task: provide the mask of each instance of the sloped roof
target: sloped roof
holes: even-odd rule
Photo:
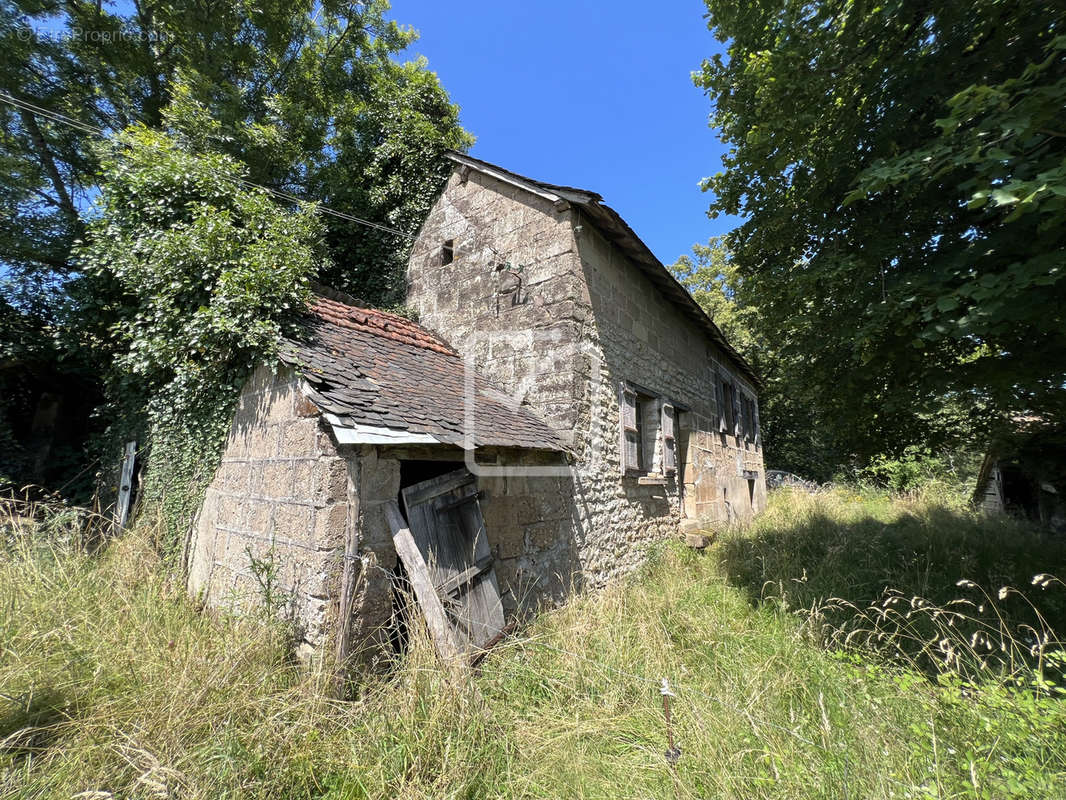
[[[602,196],[592,191],[535,180],[490,163],[456,151],[450,151],[446,154],[454,163],[474,169],[553,201],[565,200],[585,214],[601,233],[642,271],[668,300],[672,302],[679,310],[707,333],[708,337],[717,344],[756,387],[762,387],[761,380],[747,361],[735,350],[715,323],[616,211],[602,202]]]
[[[451,346],[414,322],[394,314],[360,307],[316,294],[303,319],[300,334],[283,340],[281,360],[297,368],[310,387],[310,398],[327,416],[343,442],[435,442],[464,446],[466,442],[466,364]],[[473,445],[561,451],[565,449],[552,428],[475,372],[471,381],[474,390],[473,417]]]

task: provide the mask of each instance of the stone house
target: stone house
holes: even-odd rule
[[[224,455],[186,545],[189,588],[214,606],[255,601],[265,574],[286,593],[310,651],[345,638],[337,653],[373,652],[387,643],[395,603],[394,582],[401,569],[385,509],[392,500],[412,511],[412,498],[429,496],[421,487],[444,484],[454,498],[436,508],[473,507],[468,535],[485,541],[477,565],[452,576],[470,582],[490,580],[506,614],[561,601],[576,588],[601,585],[639,566],[651,543],[677,536],[683,521],[707,528],[747,518],[764,507],[766,492],[758,416],[758,378],[709,318],[615,211],[592,192],[540,182],[455,152],[452,173],[413,244],[409,260],[407,304],[419,321],[361,308],[334,295],[317,297],[302,335],[285,344],[280,370],[261,368],[244,389]]]

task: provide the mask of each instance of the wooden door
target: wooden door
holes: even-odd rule
[[[475,477],[465,469],[461,469],[405,488],[402,493],[412,537],[427,566],[431,581],[440,599],[460,652],[467,653],[481,649],[504,628],[504,616],[492,556],[479,503]]]

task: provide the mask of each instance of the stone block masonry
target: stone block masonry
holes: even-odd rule
[[[313,405],[308,403],[292,370],[275,372],[261,366],[243,389],[219,467],[194,525],[187,554],[190,592],[201,595],[208,605],[241,611],[260,605],[268,588],[284,601],[284,610],[295,621],[302,643],[310,649],[322,648],[335,629],[340,573],[349,521],[358,503],[349,492],[348,462],[338,451]]]
[[[563,601],[574,588],[601,586],[639,566],[655,543],[682,536],[681,526],[723,525],[749,517],[765,505],[762,453],[753,419],[756,380],[682,294],[671,294],[669,279],[624,224],[615,225],[577,191],[537,183],[529,191],[501,172],[468,168],[454,170],[412,247],[408,269],[408,301],[424,327],[454,347],[479,372],[544,421],[566,446],[523,449],[508,441],[476,451],[480,463],[516,469],[477,475],[480,503],[504,608],[513,613]],[[368,661],[391,643],[397,557],[383,508],[401,495],[401,488],[461,467],[467,454],[454,446],[380,433],[340,448],[294,372],[258,369],[243,390],[220,465],[197,517],[186,553],[190,588],[210,605],[243,610],[263,602],[265,580],[298,625],[304,649],[326,657],[349,642],[358,661]],[[343,330],[320,356],[326,365],[347,340]],[[418,390],[431,395],[437,388],[416,369],[412,380]],[[343,580],[352,616],[338,624]],[[348,319],[354,332],[365,322],[355,311]],[[719,389],[735,410],[719,409]],[[546,473],[516,468],[550,465]],[[343,384],[345,372],[330,378]]]
[[[424,325],[450,341],[476,368],[530,407],[568,442],[576,457],[571,482],[559,503],[559,516],[522,521],[522,501],[488,499],[484,505],[487,531],[500,530],[497,572],[518,584],[520,570],[541,576],[530,583],[546,595],[542,575],[549,569],[586,585],[599,585],[638,567],[652,543],[677,536],[680,519],[698,516],[717,525],[749,517],[765,505],[761,447],[717,432],[715,367],[730,360],[706,333],[659,290],[642,269],[574,205],[521,189],[485,171],[456,169],[412,247],[408,270],[408,300]],[[662,446],[655,428],[643,420],[645,458],[654,464],[647,477],[621,473],[619,445],[619,383],[638,384],[656,400],[677,405],[677,471],[662,473]],[[517,491],[489,491],[489,497],[518,498]],[[737,373],[736,380],[753,397],[756,391]],[[536,549],[551,540],[548,559]],[[654,417],[659,405],[644,409]],[[441,246],[451,242],[446,259]]]

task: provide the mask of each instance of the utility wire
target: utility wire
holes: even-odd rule
[[[111,138],[104,129],[37,105],[13,96],[5,92],[0,92],[0,101],[17,108],[43,117],[49,120],[104,139]],[[413,240],[416,236],[394,228],[348,214],[319,203],[314,203],[316,210],[325,214],[374,229]],[[287,192],[259,184],[239,177],[238,182],[246,187],[262,190],[277,198],[296,203],[312,202]]]

